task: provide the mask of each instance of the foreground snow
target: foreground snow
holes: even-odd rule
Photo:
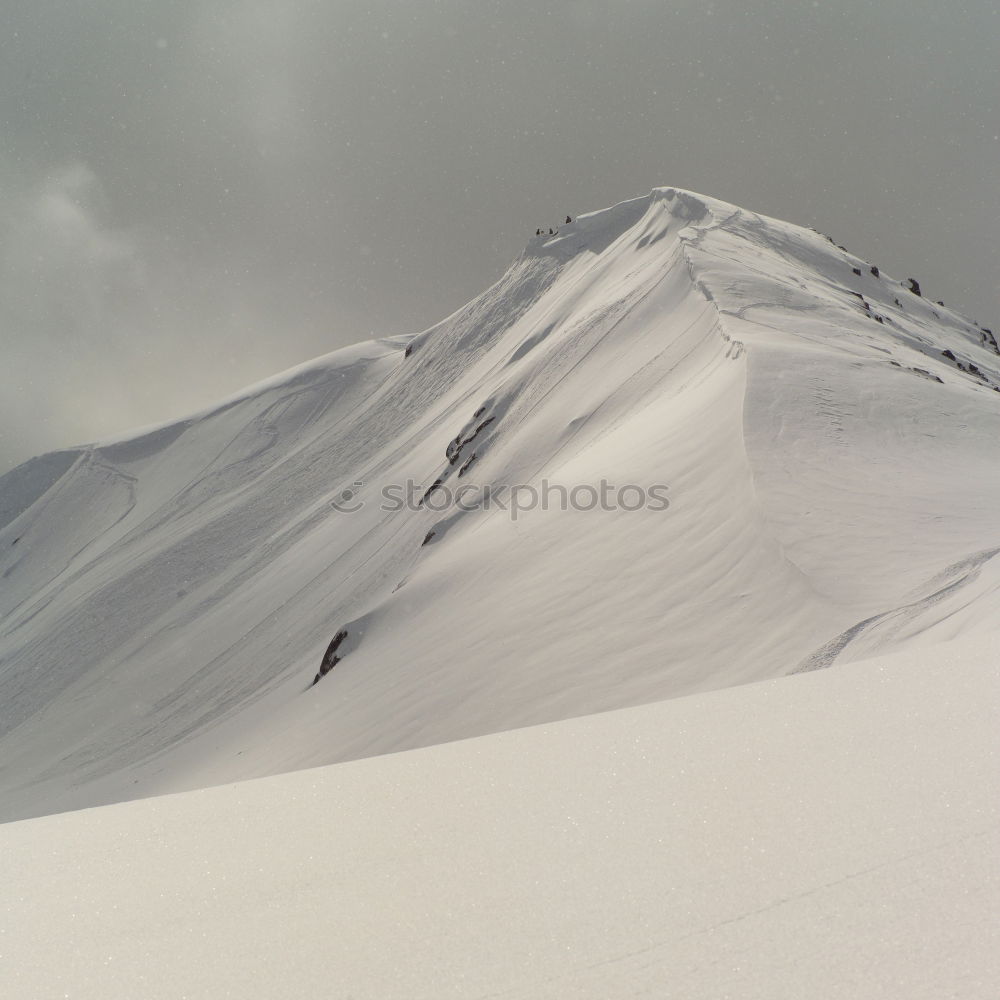
[[[453,316],[417,337],[359,345],[264,382],[204,413],[135,437],[44,456],[0,479],[0,818],[18,818],[379,754],[745,683],[998,628],[1000,615],[1000,357],[993,334],[923,298],[816,233],[674,188],[577,219],[554,237],[535,238],[499,283]],[[670,502],[634,510],[533,510],[516,519],[498,509],[460,510],[452,499],[391,511],[379,506],[380,491],[413,481],[418,494],[438,479],[451,489],[523,486],[665,488]],[[316,687],[309,687],[331,640],[346,629],[340,662]],[[336,512],[346,489],[364,506],[353,513]]]
[[[1000,991],[1000,863],[996,665],[1000,643],[996,634],[818,672],[554,724],[249,782],[0,826],[0,993],[7,998],[271,998],[279,996],[372,998],[661,998],[994,999]]]

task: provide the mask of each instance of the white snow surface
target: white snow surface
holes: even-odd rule
[[[135,436],[42,456],[0,478],[0,819],[16,819],[410,749],[798,673],[969,636],[993,636],[1000,627],[1000,358],[986,331],[910,291],[818,234],[688,192],[661,188],[533,240],[496,286],[428,332],[342,350],[255,386],[210,410]],[[459,510],[456,504],[382,510],[380,492],[413,481],[419,495],[438,478],[446,485],[663,486],[670,506],[635,510]],[[343,629],[339,663],[312,687],[324,650]],[[341,514],[332,505],[347,489],[362,509]],[[329,829],[311,831],[313,855],[322,856]]]
[[[870,1000],[992,1000],[1000,993],[998,732],[995,715],[1000,637],[992,633],[820,671],[557,723],[225,786],[0,825],[0,996],[91,999],[334,997],[367,1000],[606,997]]]

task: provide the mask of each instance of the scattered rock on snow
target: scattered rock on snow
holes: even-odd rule
[[[495,418],[492,415],[485,420],[478,424],[469,435],[464,437],[460,434],[446,447],[446,457],[451,465],[455,465],[459,460],[463,449],[465,445],[473,441],[483,429],[494,422]],[[483,412],[481,408],[474,417],[474,419]]]

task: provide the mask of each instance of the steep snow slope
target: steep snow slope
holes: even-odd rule
[[[0,826],[0,993],[6,997],[73,997],[79,1000],[303,996],[370,998],[684,998],[751,997],[840,1000],[993,1000],[1000,991],[996,922],[1000,876],[1000,799],[996,785],[998,636],[993,634],[820,672],[315,770]]]
[[[250,390],[211,411],[130,439],[47,456],[0,479],[11,521],[1,530],[0,815],[17,817],[408,748],[801,671],[1000,624],[1000,362],[992,334],[921,298],[814,233],[687,192],[661,188],[534,240],[496,286],[425,334],[343,350]],[[604,481],[619,509],[560,509],[559,500],[516,516],[470,495],[460,506],[448,489],[498,487],[597,487]],[[328,644],[343,632],[334,669],[311,687]],[[389,502],[413,483],[409,507]]]

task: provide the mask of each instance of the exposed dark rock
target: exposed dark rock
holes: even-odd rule
[[[1000,346],[997,341],[991,330],[984,327],[981,332],[983,345],[989,348],[999,355],[1000,355]]]
[[[924,377],[943,384],[943,380],[938,376],[933,374],[922,368],[913,368],[912,371]]]
[[[856,267],[853,267],[852,270],[853,273],[858,276],[861,276],[861,272],[860,268]]]
[[[346,629],[341,629],[336,634],[327,648],[322,660],[319,671],[315,676],[313,683],[314,685],[334,667],[342,658],[336,655],[339,648],[343,642],[347,637],[348,633]]]
[[[875,265],[870,266],[870,273],[876,278],[880,277],[880,269]]]
[[[458,475],[461,478],[466,472],[474,462],[476,459],[476,454],[474,451],[472,454],[459,470]]]
[[[859,294],[858,296],[861,300],[863,308],[867,316],[880,324],[884,324],[884,318],[873,311],[869,302],[866,301],[863,296]]]
[[[473,415],[473,419],[477,419],[484,413],[486,408],[485,406],[481,406]]]
[[[433,492],[443,485],[443,478],[437,478],[434,482],[423,495],[420,500],[418,506],[422,506],[427,499],[433,494]]]
[[[957,360],[955,354],[949,349],[947,349],[942,352],[942,355],[953,362]]]
[[[936,304],[942,307],[945,305],[943,301],[937,299]]]
[[[404,353],[404,357],[406,358],[410,357],[413,352],[414,345],[412,341],[406,347]]]
[[[894,298],[894,302],[897,307],[901,309],[903,308],[902,304],[899,300],[898,298]]]
[[[422,547],[427,545],[435,536],[436,532],[434,530],[430,530],[425,536],[421,544]]]
[[[912,293],[918,296],[922,296],[921,290],[918,282],[912,278],[906,279],[905,287]]]

